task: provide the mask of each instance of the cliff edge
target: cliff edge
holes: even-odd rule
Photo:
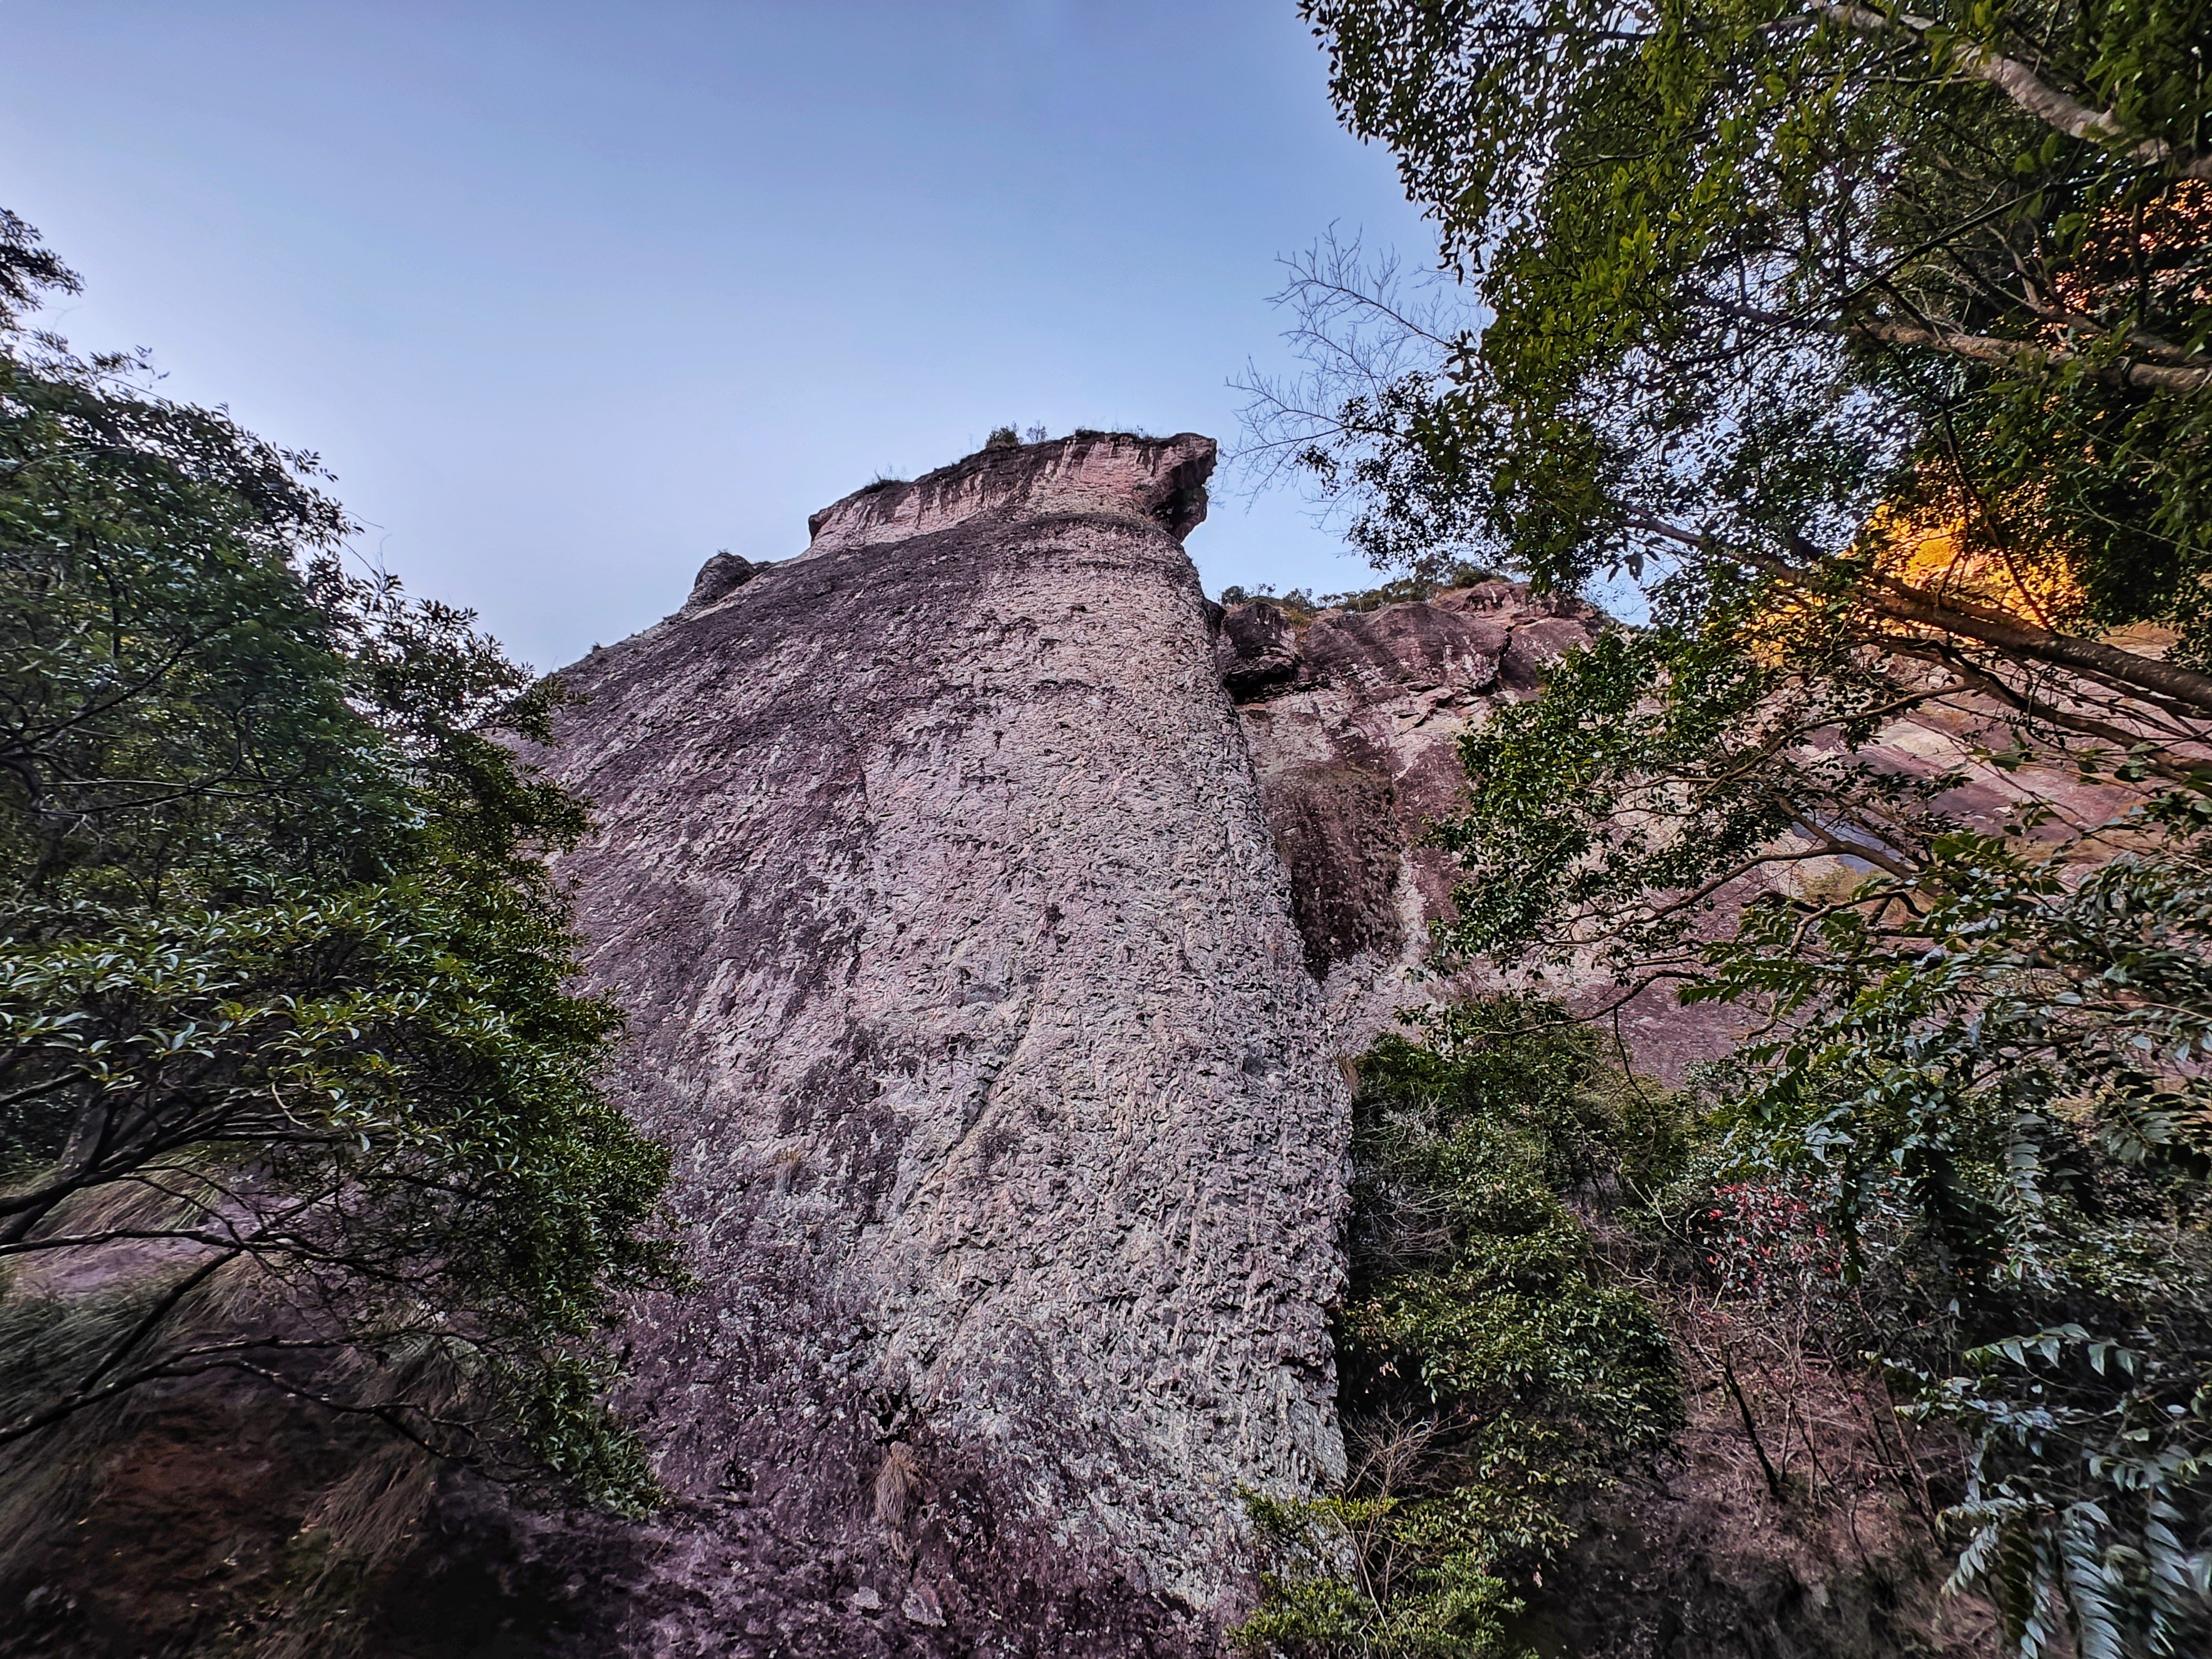
[[[594,988],[620,1000],[631,1023],[615,1091],[641,1125],[676,1149],[676,1194],[701,1289],[635,1311],[631,1399],[675,1504],[648,1527],[603,1540],[623,1609],[605,1633],[617,1652],[1185,1653],[1210,1651],[1252,1595],[1241,1492],[1309,1491],[1340,1471],[1328,1331],[1348,1109],[1236,714],[1214,672],[1206,605],[1178,538],[1202,516],[1212,441],[1094,434],[980,455],[913,483],[876,487],[816,515],[806,554],[768,568],[714,567],[676,617],[562,673],[584,699],[541,763],[598,807],[594,837],[568,858]]]

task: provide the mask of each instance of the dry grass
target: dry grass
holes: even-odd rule
[[[886,1528],[893,1553],[902,1564],[912,1559],[913,1549],[906,1533],[906,1523],[921,1486],[921,1467],[910,1449],[903,1443],[894,1443],[888,1448],[874,1484],[874,1510],[877,1522]]]

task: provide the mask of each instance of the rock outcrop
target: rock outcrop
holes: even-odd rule
[[[1299,623],[1265,600],[1233,608],[1224,617],[1218,653],[1223,680],[1237,700],[1276,836],[1292,873],[1294,899],[1310,970],[1320,979],[1365,958],[1396,963],[1415,959],[1426,945],[1426,922],[1449,912],[1453,875],[1447,854],[1420,843],[1427,823],[1456,811],[1466,787],[1457,740],[1498,701],[1534,694],[1544,662],[1593,634],[1597,614],[1577,601],[1533,601],[1523,586],[1497,581],[1371,611],[1334,610]]]
[[[1212,442],[1082,433],[1062,442],[990,450],[910,483],[874,484],[814,516],[808,550],[773,566],[717,554],[676,614],[562,672],[581,696],[538,762],[597,805],[595,836],[562,861],[589,945],[588,980],[629,1018],[612,1092],[675,1155],[673,1194],[698,1288],[630,1310],[628,1399],[672,1502],[644,1522],[535,1512],[374,1434],[264,1393],[180,1389],[77,1457],[68,1509],[0,1599],[0,1654],[89,1659],[112,1653],[313,1652],[333,1630],[379,1658],[1212,1655],[1257,1592],[1243,1496],[1324,1490],[1343,1473],[1328,1313],[1339,1295],[1349,1101],[1341,1068],[1407,1003],[1481,987],[1418,976],[1430,924],[1450,913],[1453,869],[1422,832],[1461,803],[1460,737],[1596,626],[1597,613],[1500,581],[1370,611],[1208,605],[1179,540],[1203,515]],[[1743,1469],[1732,1401],[1713,1387],[1694,1398],[1683,1457],[1595,1509],[1530,1617],[1532,1638],[1594,1655],[1755,1651],[1842,1656],[1889,1651],[1887,1541],[1850,1510],[1850,1545],[1784,1528]],[[1714,1013],[1649,999],[1622,1012],[1638,1064],[1665,1075],[1731,1039]],[[1927,726],[1899,737],[1896,764],[1947,769],[1965,738]]]
[[[1270,823],[1291,879],[1294,908],[1310,974],[1325,986],[1333,1037],[1340,1052],[1356,1054],[1395,1024],[1399,1008],[1492,988],[1498,981],[1480,968],[1441,978],[1422,973],[1433,923],[1452,916],[1456,869],[1449,855],[1424,840],[1430,824],[1462,811],[1466,784],[1458,743],[1499,703],[1537,696],[1546,665],[1572,646],[1590,640],[1602,618],[1592,606],[1565,596],[1534,596],[1525,585],[1494,580],[1419,601],[1296,617],[1263,599],[1227,610],[1216,642],[1219,675],[1238,705]],[[1622,1034],[1638,1066],[1673,1080],[1688,1062],[1724,1053],[1739,1034],[1733,1011],[1709,1006],[1684,1010],[1662,991],[1645,993],[1620,1010]],[[1611,988],[1592,984],[1577,994],[1583,1003],[1605,998]]]
[[[589,981],[629,1012],[618,1096],[676,1154],[676,1194],[701,1289],[636,1311],[631,1400],[675,1504],[648,1527],[605,1534],[591,1547],[621,1597],[598,1638],[611,1653],[1208,1653],[1253,1593],[1241,1493],[1312,1490],[1340,1471],[1329,1334],[1348,1105],[1237,716],[1215,675],[1207,607],[1178,538],[1202,516],[1212,441],[1090,435],[983,454],[911,483],[874,486],[816,515],[805,554],[761,569],[710,564],[682,612],[562,673],[585,699],[542,763],[598,806],[595,836],[562,862],[590,946]],[[532,1554],[575,1548],[547,1533]]]
[[[1592,635],[1603,619],[1589,607],[1492,580],[1420,601],[1301,615],[1261,599],[1227,609],[1217,631],[1218,667],[1243,721],[1268,817],[1288,871],[1309,971],[1324,986],[1339,1050],[1358,1054],[1407,1006],[1481,991],[1499,982],[1482,963],[1440,978],[1421,972],[1431,924],[1451,917],[1456,870],[1443,850],[1424,843],[1427,826],[1464,808],[1460,739],[1502,703],[1538,695],[1547,664]],[[1886,1399],[1795,1352],[1781,1380],[1802,1444],[1828,1486],[1825,1501],[1777,1505],[1754,1463],[1735,1377],[1714,1366],[1698,1311],[1658,1292],[1662,1313],[1676,1328],[1688,1420],[1667,1454],[1577,1506],[1574,1544],[1535,1581],[1516,1632],[1535,1650],[1616,1659],[1747,1654],[1826,1659],[1911,1652],[1958,1659],[1994,1650],[1990,1612],[1971,1596],[1939,1596],[1941,1547],[1922,1504],[1900,1504],[1890,1469],[1903,1440]],[[1929,708],[1893,724],[1863,753],[1871,764],[1908,776],[1954,780],[1941,804],[1966,821],[1993,828],[2028,803],[2056,815],[2051,835],[2104,821],[2125,805],[2114,793],[2063,778],[2018,778],[1977,757],[2003,743],[1998,722],[1983,727],[1954,711]],[[1625,1004],[1618,1028],[1635,1068],[1674,1081],[1690,1062],[1725,1053],[1743,1034],[1739,1012],[1710,1004],[1686,1009],[1661,990]],[[1619,994],[1595,975],[1546,987],[1586,1007]],[[1800,880],[1855,879],[1863,873],[1833,859],[1802,865]],[[1913,1453],[1947,1471],[1947,1447],[1939,1437]],[[1752,896],[1741,884],[1723,891],[1723,905]]]
[[[1166,441],[1082,430],[1068,439],[1047,443],[994,447],[911,483],[881,479],[810,516],[808,556],[891,544],[979,520],[999,524],[1088,513],[1121,520],[1142,520],[1156,525],[1177,544],[1205,518],[1216,448],[1212,441],[1188,434]]]
[[[1238,706],[1270,823],[1287,868],[1309,970],[1325,986],[1333,1037],[1341,1053],[1357,1053],[1395,1024],[1399,1008],[1497,988],[1503,981],[1483,963],[1442,975],[1425,970],[1432,924],[1451,917],[1457,870],[1449,855],[1424,841],[1429,824],[1462,811],[1466,784],[1459,740],[1500,703],[1536,696],[1547,664],[1595,635],[1601,613],[1571,597],[1534,595],[1525,584],[1493,580],[1418,601],[1295,616],[1264,599],[1227,609],[1217,629],[1218,672]],[[1985,758],[2010,744],[2001,710],[1982,720],[1941,705],[1897,720],[1862,755],[1874,766],[1910,777],[1960,779],[1938,801],[1943,811],[1994,831],[2027,805],[2051,817],[2041,834],[2053,840],[2105,821],[2127,805],[2124,794],[2061,775],[2014,775]],[[1663,985],[1632,998],[1611,1019],[1635,1068],[1674,1084],[1691,1063],[1720,1056],[1741,1042],[1753,1023],[1746,1012],[1716,1004],[1684,1008]],[[1597,972],[1544,987],[1583,1012],[1611,1006],[1619,991]],[[1797,883],[1857,879],[1869,867],[1831,857],[1796,866]],[[1741,883],[1719,893],[1718,927],[1758,890]]]

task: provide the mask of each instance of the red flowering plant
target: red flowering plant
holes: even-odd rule
[[[1700,1253],[1701,1263],[1724,1297],[1750,1298],[1770,1305],[1797,1299],[1821,1287],[1841,1284],[1845,1263],[1840,1240],[1821,1218],[1825,1209],[1814,1182],[1802,1176],[1771,1175],[1763,1179],[1727,1181],[1712,1189],[1710,1204],[1690,1217],[1692,1237]]]

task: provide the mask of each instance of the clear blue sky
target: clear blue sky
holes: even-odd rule
[[[805,514],[884,471],[908,477],[970,452],[1000,422],[1236,434],[1231,374],[1279,356],[1275,262],[1334,223],[1423,261],[1431,240],[1397,191],[1389,161],[1333,125],[1320,53],[1289,0],[976,0],[966,3],[497,0],[0,0],[0,199],[33,222],[88,283],[58,320],[80,347],[150,347],[174,396],[220,404],[275,441],[319,451],[366,532],[359,544],[424,592],[471,605],[518,653],[547,668],[644,626],[678,605],[696,566],[716,548],[780,559],[804,547]],[[1291,496],[1245,505],[1218,489],[1213,518],[1189,544],[1207,582],[1351,587],[1368,578]]]

